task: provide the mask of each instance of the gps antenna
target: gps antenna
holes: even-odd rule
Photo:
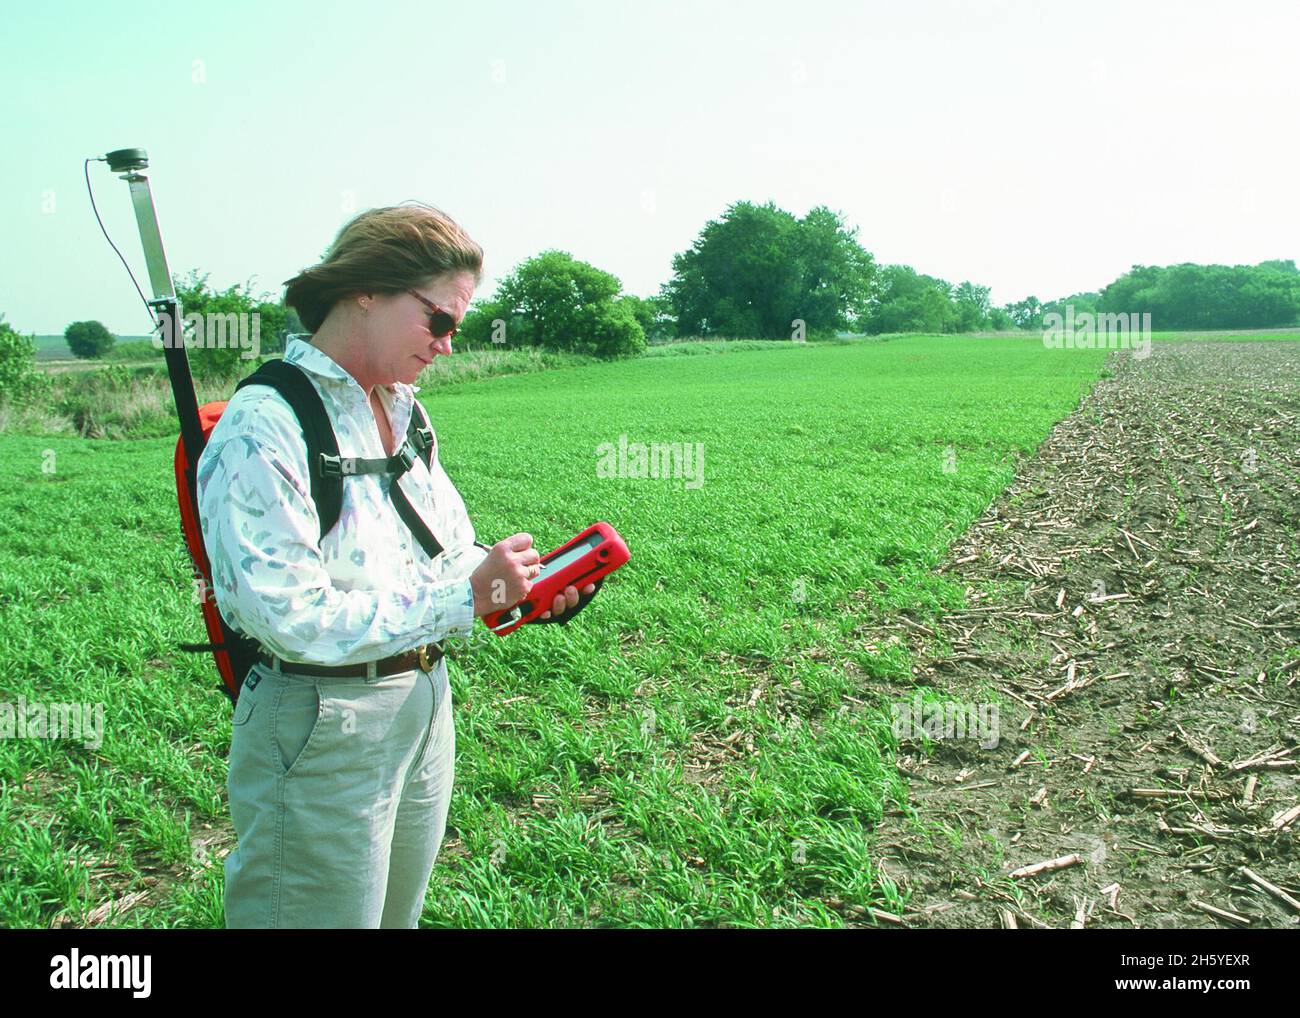
[[[180,306],[177,300],[166,258],[148,178],[141,172],[149,166],[146,150],[138,148],[126,148],[107,153],[103,158],[111,170],[128,183],[153,295],[146,303],[156,314],[158,328],[161,332],[166,364],[179,419],[182,440],[189,472],[190,492],[195,490],[193,474],[204,445],[199,419],[197,400],[183,335]]]

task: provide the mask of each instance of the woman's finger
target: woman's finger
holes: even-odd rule
[[[540,615],[540,619],[548,619],[554,615],[561,615],[570,607],[575,607],[579,599],[580,592],[574,585],[569,585],[562,593],[558,593],[554,596],[552,609],[544,612]],[[581,590],[582,595],[593,593],[596,584],[591,583]]]

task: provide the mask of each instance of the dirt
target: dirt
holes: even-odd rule
[[[1157,343],[1146,358],[1114,353],[1106,374],[1074,414],[1060,422],[986,514],[951,549],[942,571],[967,589],[967,607],[939,618],[906,618],[904,628],[868,627],[861,636],[868,645],[902,639],[912,654],[914,687],[862,680],[893,703],[912,703],[920,686],[968,708],[997,703],[996,747],[988,730],[928,740],[908,728],[898,758],[910,786],[911,807],[888,812],[874,834],[881,875],[910,895],[897,925],[936,927],[1293,927],[1300,923],[1300,412],[1300,343]],[[1014,871],[1053,859],[1065,865],[1025,876]]]

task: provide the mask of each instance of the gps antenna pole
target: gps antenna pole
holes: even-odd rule
[[[190,491],[195,492],[194,473],[204,444],[199,418],[197,400],[185,346],[179,307],[172,282],[160,233],[148,178],[140,171],[148,167],[147,153],[142,149],[123,149],[107,153],[104,158],[110,169],[128,183],[154,298],[146,302],[157,314],[157,327],[161,332],[165,359],[179,420]]]

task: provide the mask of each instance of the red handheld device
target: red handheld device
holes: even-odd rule
[[[581,589],[615,571],[629,560],[631,554],[621,536],[607,522],[599,521],[540,559],[541,571],[534,581],[525,599],[510,608],[484,615],[483,620],[490,630],[501,637],[550,609],[556,594],[561,594],[569,584]]]

